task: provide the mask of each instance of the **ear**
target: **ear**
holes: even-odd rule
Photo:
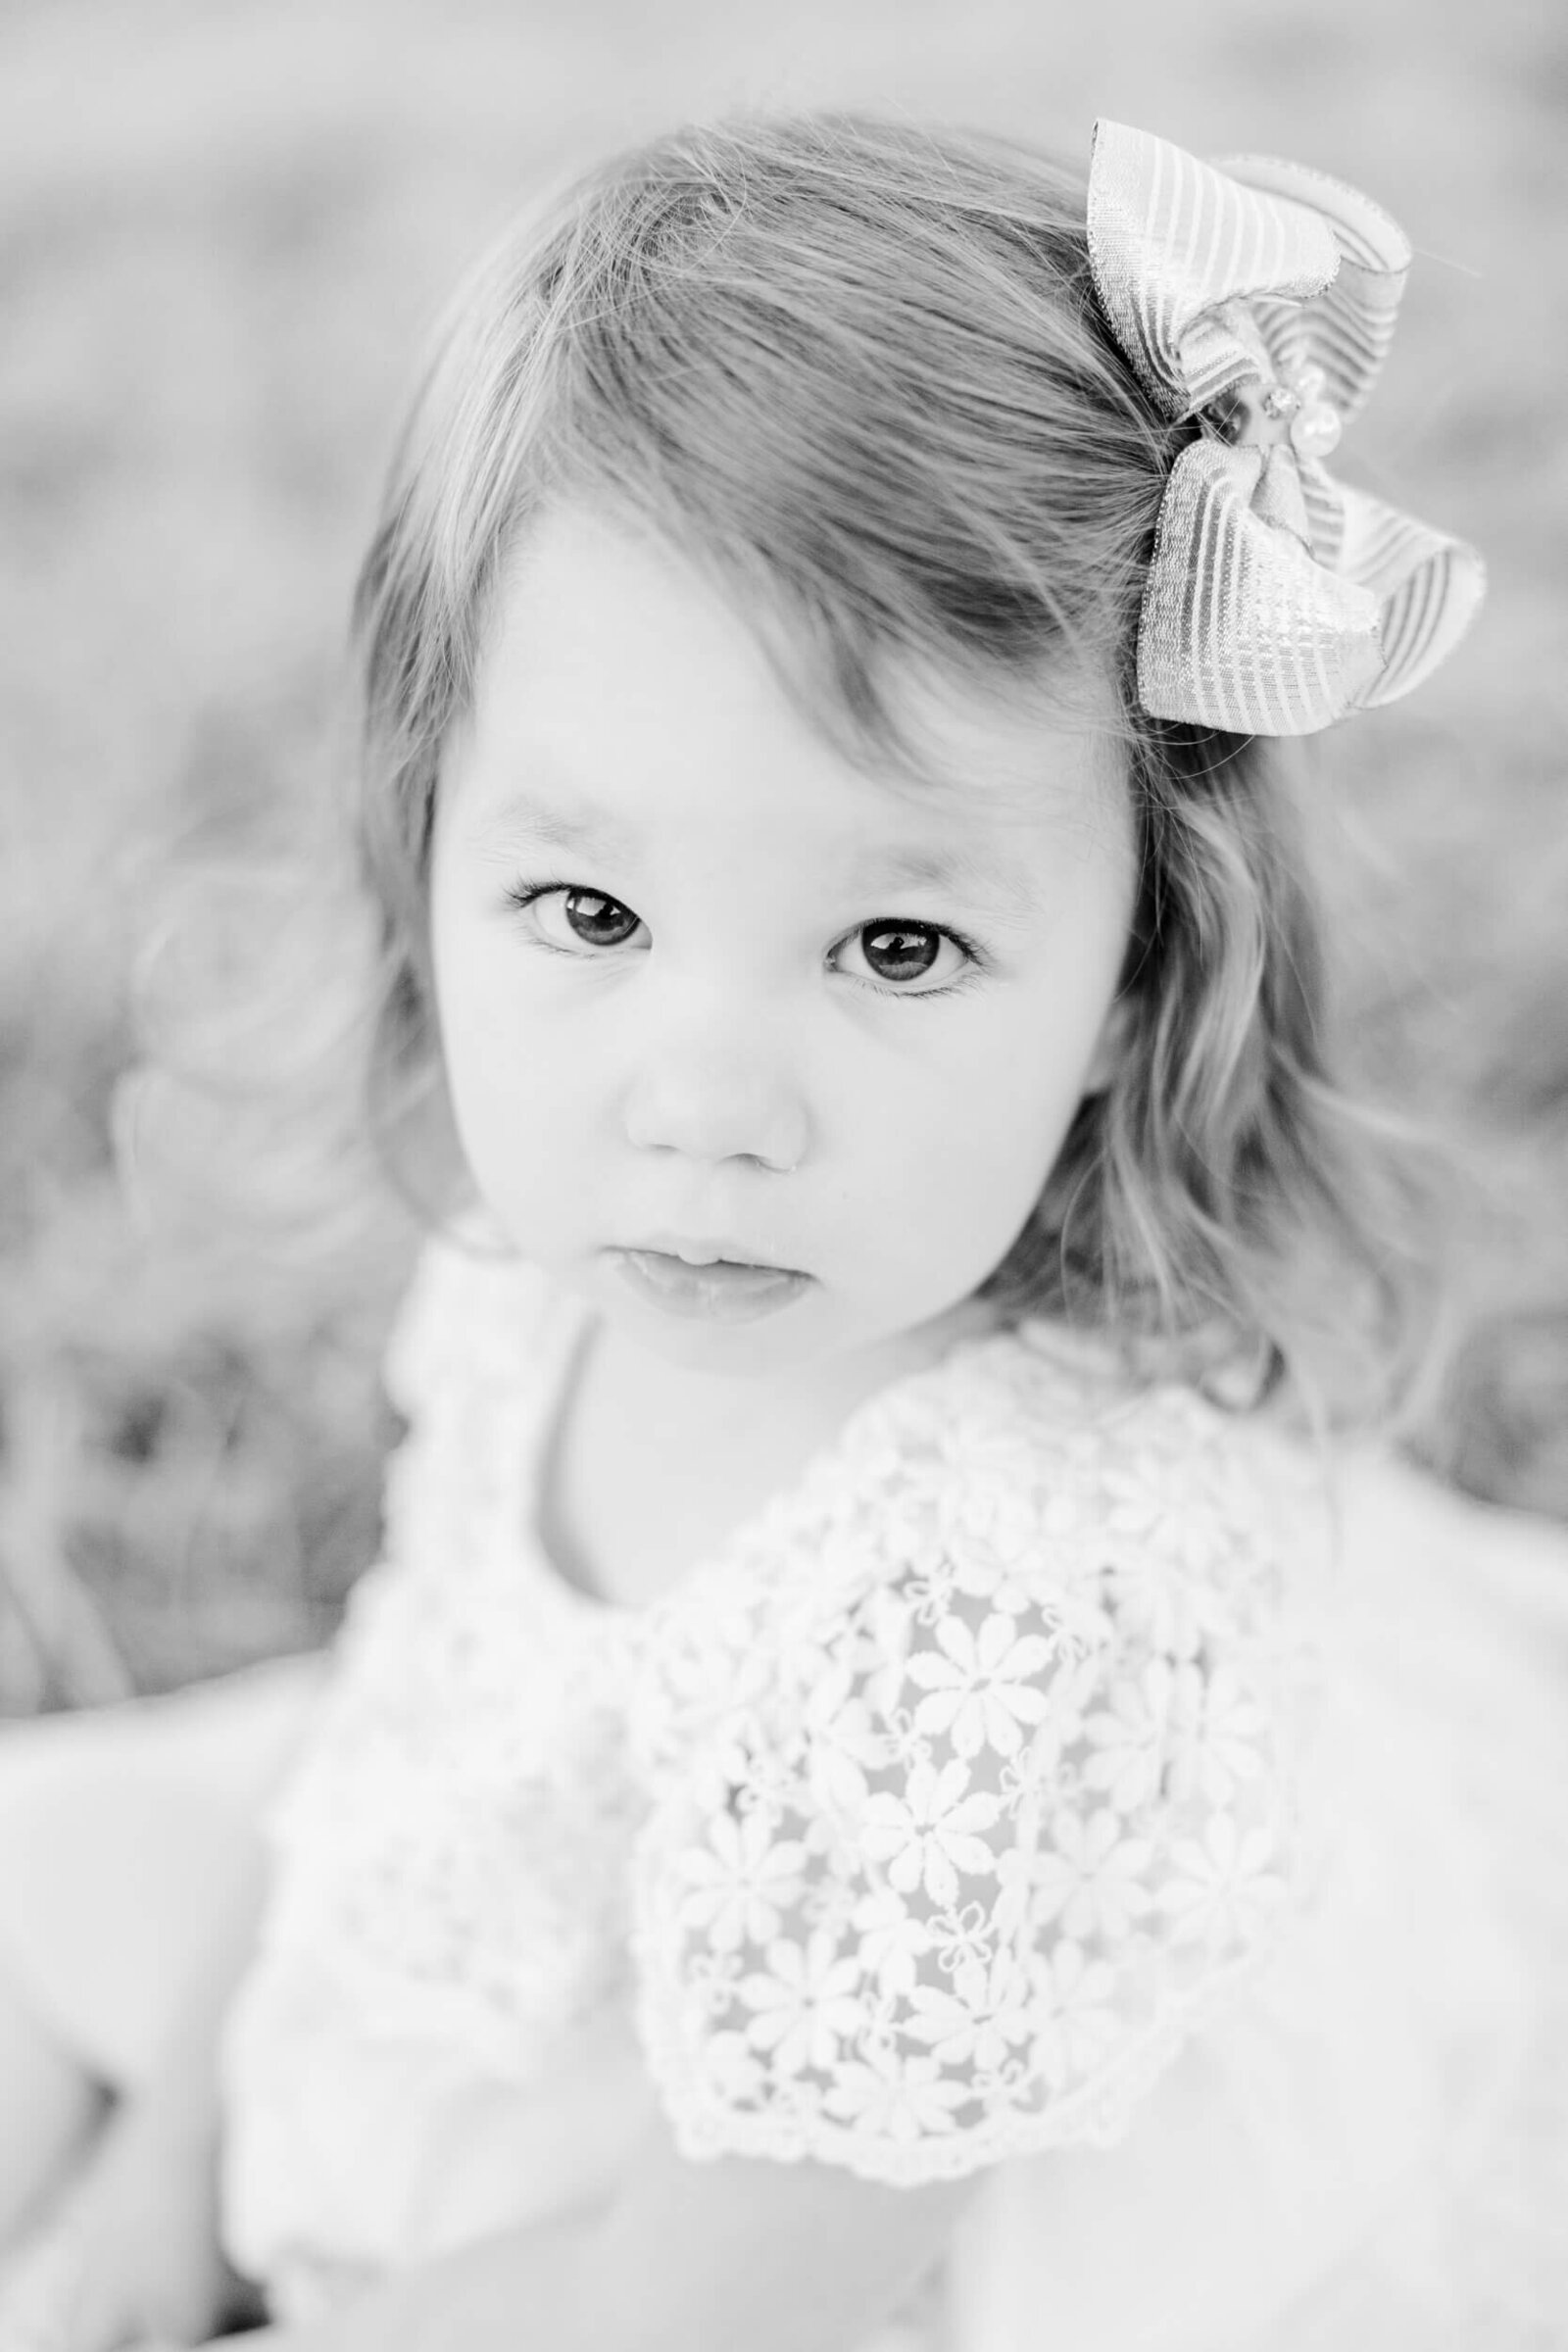
[[[1131,997],[1118,993],[1108,1007],[1084,1079],[1082,1100],[1103,1093],[1113,1081],[1129,1049],[1133,1030],[1135,1005]]]

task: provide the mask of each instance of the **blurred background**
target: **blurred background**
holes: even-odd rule
[[[1445,1276],[1458,1347],[1415,1440],[1425,1457],[1475,1494],[1568,1518],[1568,778],[1564,778],[1568,324],[1558,293],[1568,262],[1568,22],[1535,0],[1317,0],[1308,8],[1032,0],[0,0],[0,1713],[155,1690],[322,1637],[375,1542],[378,1454],[389,1431],[375,1361],[414,1231],[389,1210],[305,1269],[168,1217],[149,1229],[122,1200],[110,1155],[114,1087],[135,1055],[131,973],[160,913],[164,874],[191,846],[237,854],[308,829],[345,753],[341,664],[347,597],[400,404],[428,327],[464,263],[542,178],[676,119],[737,105],[846,102],[994,124],[1083,157],[1097,113],[1157,130],[1200,152],[1283,152],[1363,185],[1407,226],[1419,255],[1388,376],[1341,461],[1346,474],[1482,544],[1494,573],[1487,612],[1460,656],[1423,695],[1313,746],[1341,925],[1345,1020],[1379,1099],[1434,1121],[1465,1182]]]

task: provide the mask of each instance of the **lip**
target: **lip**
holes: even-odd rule
[[[720,1263],[793,1273],[800,1270],[785,1265],[772,1253],[736,1237],[687,1237],[662,1231],[647,1235],[628,1247],[635,1250],[677,1259],[690,1266],[705,1266]]]
[[[781,1310],[809,1288],[811,1278],[805,1273],[765,1262],[717,1258],[697,1263],[665,1250],[642,1247],[607,1250],[606,1257],[624,1283],[643,1301],[678,1318],[731,1324],[755,1321]]]

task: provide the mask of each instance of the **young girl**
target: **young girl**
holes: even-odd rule
[[[539,2346],[543,2352],[1208,2352],[1539,2343],[1568,2305],[1551,2239],[1564,2129],[1551,1982],[1566,1953],[1560,1815],[1568,1549],[1336,1436],[1385,1413],[1402,1358],[1356,1130],[1323,1064],[1321,944],[1294,819],[1309,793],[1274,746],[1413,687],[1459,634],[1481,590],[1470,552],[1345,487],[1327,462],[1382,362],[1408,250],[1353,190],[1255,158],[1213,171],[1156,139],[1102,123],[1088,182],[1004,143],[828,118],[684,133],[609,167],[502,246],[464,293],[402,445],[359,597],[368,716],[359,845],[381,925],[376,1067],[406,1088],[438,1069],[462,1166],[392,1342],[387,1384],[411,1426],[389,1474],[384,1560],[361,1584],[331,1662],[10,1736],[0,1765],[0,2181],[13,2239],[6,2347],[201,2341],[249,2312],[281,2352]]]

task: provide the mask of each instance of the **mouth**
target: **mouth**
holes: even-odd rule
[[[799,1271],[786,1266],[765,1249],[759,1249],[731,1238],[690,1239],[659,1233],[638,1244],[629,1246],[633,1253],[676,1260],[690,1267],[708,1267],[725,1265],[787,1273]]]
[[[695,1254],[707,1245],[684,1244],[678,1249],[645,1247],[610,1250],[606,1257],[629,1289],[645,1302],[682,1318],[733,1323],[751,1321],[784,1308],[810,1287],[811,1277],[799,1270],[736,1254]]]

